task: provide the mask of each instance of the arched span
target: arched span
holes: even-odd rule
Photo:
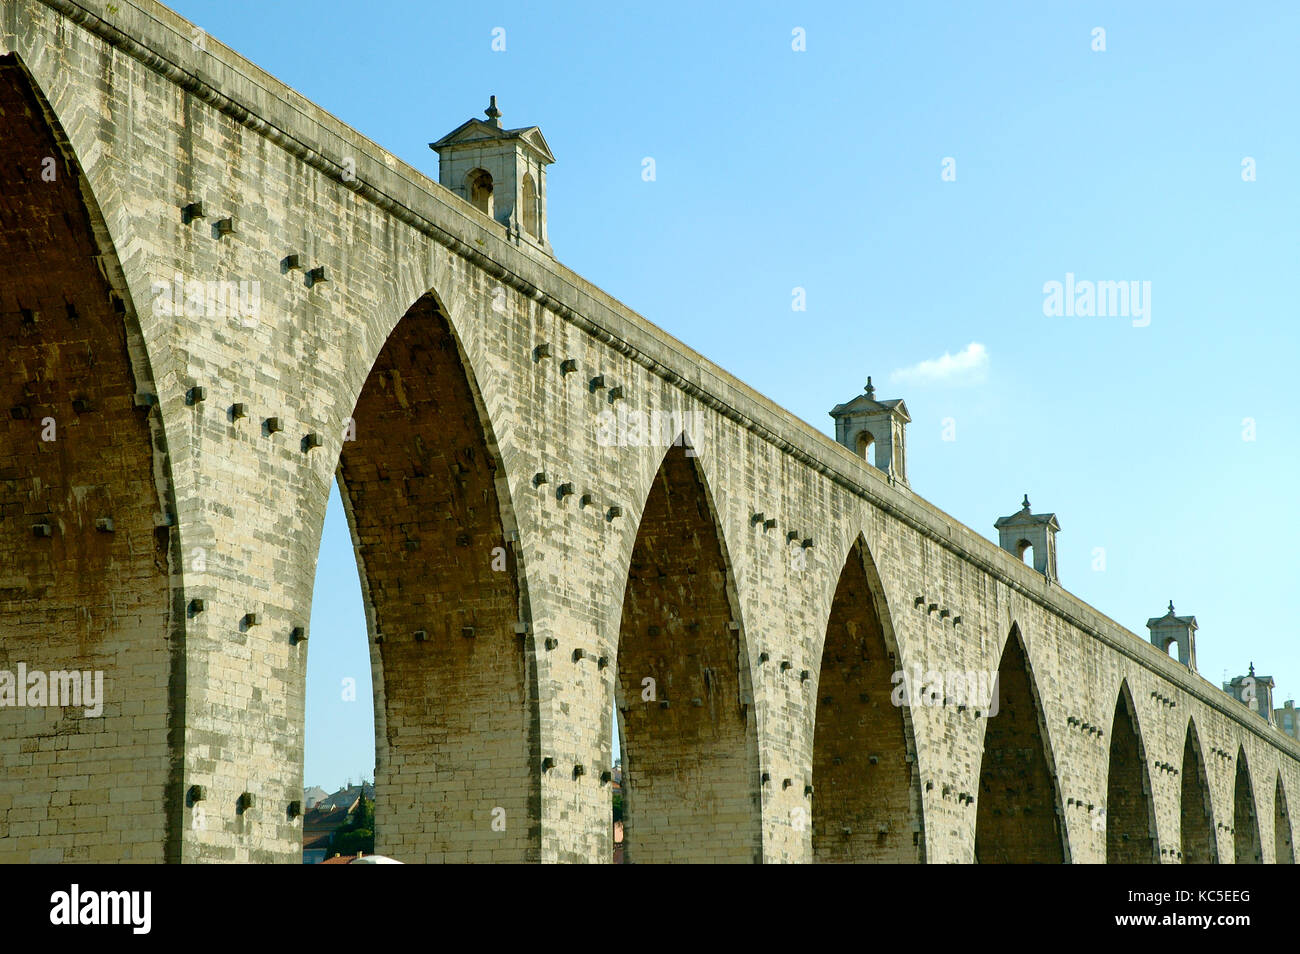
[[[883,588],[865,540],[860,535],[849,551],[835,591],[822,652],[814,723],[812,841],[814,862],[913,862],[924,861],[924,829],[910,704],[894,705],[895,674],[899,668],[897,647]]]
[[[1280,771],[1277,776],[1274,795],[1274,824],[1275,864],[1295,864],[1294,841],[1294,833],[1282,778]]]
[[[1012,625],[997,672],[998,709],[986,721],[977,806],[975,849],[976,863],[1062,863],[1068,861],[1066,840],[1062,826],[1055,771],[1042,710],[1028,654],[1017,625]]]
[[[690,862],[749,862],[761,860],[761,818],[755,725],[748,679],[749,662],[731,568],[717,514],[698,461],[685,441],[666,452],[646,500],[632,552],[622,607],[617,657],[615,695],[623,763],[625,857],[629,863]]]
[[[391,332],[362,387],[339,460],[338,477],[355,547],[370,631],[376,702],[376,850],[406,862],[531,861],[540,859],[540,763],[536,676],[526,588],[514,546],[506,539],[505,520],[513,524],[508,483],[490,423],[466,356],[441,301],[430,292],[417,299]]]
[[[1106,862],[1113,864],[1144,864],[1159,862],[1157,834],[1149,773],[1135,706],[1128,684],[1125,679],[1120,686],[1110,730],[1106,811]]]
[[[1234,863],[1239,864],[1262,864],[1262,849],[1253,784],[1243,746],[1238,752],[1236,763],[1236,775],[1234,787],[1234,823],[1233,827],[1234,841]]]
[[[181,592],[179,546],[170,528],[176,511],[157,401],[144,342],[112,239],[80,163],[48,101],[16,54],[0,55],[0,214],[0,386],[4,392],[0,428],[0,603],[0,761],[0,800],[11,806],[0,828],[0,862],[180,861],[183,703],[171,704],[171,692],[184,684],[184,620],[172,607]],[[86,800],[84,792],[128,793],[131,809],[107,797]]]
[[[1181,775],[1180,824],[1181,857],[1184,864],[1214,864],[1219,863],[1215,824],[1208,780],[1198,732],[1194,720],[1189,718],[1185,739]]]

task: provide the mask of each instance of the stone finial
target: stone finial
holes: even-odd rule
[[[1173,601],[1170,599],[1168,606],[1168,615],[1172,616],[1176,615]]]
[[[489,107],[484,111],[490,122],[499,128],[502,125],[500,119],[502,113],[497,106],[497,99],[495,95],[491,95]]]
[[[868,376],[864,392],[868,398],[874,400],[875,389],[872,383],[871,376]]]
[[[1022,509],[1025,511],[1030,511],[1031,507],[1028,497],[1026,492],[1023,497],[1022,504]]]
[[[1255,668],[1252,661],[1249,666],[1249,675],[1253,678],[1255,675]]]

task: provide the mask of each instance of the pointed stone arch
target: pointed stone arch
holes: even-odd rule
[[[623,763],[625,858],[630,863],[683,862],[753,862],[761,859],[761,816],[756,735],[749,675],[749,657],[722,526],[698,458],[685,440],[667,450],[651,485],[633,546],[622,605],[616,667],[615,700]]]
[[[849,549],[834,595],[821,656],[814,727],[812,833],[813,860],[819,862],[913,862],[924,861],[924,832],[915,742],[909,705],[893,705],[894,674],[899,668],[898,649],[883,587],[865,539],[860,534]]]
[[[179,861],[183,808],[181,788],[184,706],[171,698],[185,683],[183,584],[170,461],[148,353],[116,248],[85,172],[48,99],[16,53],[0,55],[0,140],[6,144],[0,179],[5,225],[0,231],[0,449],[0,514],[0,559],[6,581],[0,588],[0,670],[75,674],[98,701],[74,698],[71,683],[35,708],[0,707],[0,800],[20,793],[26,805],[0,827],[0,862]],[[68,791],[129,792],[138,811],[126,812],[106,798],[69,809]]]
[[[429,291],[412,304],[383,344],[360,391],[339,459],[337,476],[356,555],[370,638],[376,715],[376,851],[410,862],[540,861],[540,742],[537,679],[525,577],[506,530],[515,524],[505,466],[471,365],[441,298]]]
[[[997,679],[998,709],[986,721],[976,810],[975,855],[976,863],[1063,863],[1068,861],[1068,844],[1063,830],[1055,767],[1046,724],[1028,652],[1017,624],[1013,623],[1000,660]]]
[[[1106,862],[1116,864],[1143,864],[1159,862],[1155,815],[1145,749],[1131,692],[1126,679],[1121,682],[1111,725],[1109,749],[1106,812]]]
[[[1274,824],[1275,864],[1295,864],[1294,834],[1281,773],[1277,775],[1274,796]]]
[[[1214,815],[1207,774],[1198,733],[1194,720],[1189,718],[1185,739],[1181,772],[1180,815],[1180,845],[1183,864],[1217,864],[1219,860]]]
[[[1254,790],[1244,747],[1239,747],[1236,763],[1233,809],[1234,863],[1239,864],[1262,864],[1262,848]]]

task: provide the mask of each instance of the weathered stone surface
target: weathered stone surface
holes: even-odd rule
[[[0,8],[0,116],[6,147],[0,289],[7,404],[0,460],[0,668],[104,669],[106,705],[101,719],[0,708],[0,860],[298,861],[302,828],[286,807],[301,796],[305,666],[314,570],[330,481],[341,471],[367,602],[376,689],[380,850],[404,860],[606,861],[610,856],[609,713],[619,693],[629,769],[630,857],[690,859],[973,861],[978,818],[987,859],[1106,861],[1108,845],[1150,843],[1160,862],[1188,861],[1198,825],[1207,836],[1196,857],[1270,861],[1291,851],[1278,801],[1300,791],[1300,746],[1226,694],[697,355],[459,197],[413,170],[163,7],[143,0],[6,0]],[[988,672],[1007,672],[1005,708],[992,716],[964,703],[885,710],[893,671]],[[601,412],[620,409],[675,417],[665,440],[609,444]],[[193,281],[243,283],[245,310],[185,307]],[[642,701],[644,677],[670,687],[666,700]],[[41,420],[59,422],[58,441],[41,447]],[[40,179],[48,155],[56,156],[56,183]],[[683,430],[694,456],[667,446]]]

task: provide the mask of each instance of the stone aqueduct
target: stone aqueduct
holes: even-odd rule
[[[331,480],[340,479],[366,598],[376,694],[378,850],[406,861],[605,861],[611,856],[609,711],[617,705],[626,761],[628,858],[633,861],[1292,862],[1300,746],[1184,665],[1060,589],[1049,562],[1037,570],[912,494],[905,478],[902,406],[863,397],[853,407],[892,428],[874,465],[776,407],[553,260],[545,234],[546,143],[537,129],[504,130],[493,110],[438,143],[445,186],[433,183],[166,9],[147,0],[6,0],[0,8],[0,312],[5,410],[0,465],[0,669],[104,670],[103,715],[53,708],[0,708],[0,859],[8,861],[298,861],[300,852],[305,670],[314,569]],[[894,672],[999,672],[998,712],[978,702],[894,706]],[[681,423],[678,443],[602,432],[613,410],[636,431],[637,412]],[[198,282],[241,282],[242,305],[223,313]]]

